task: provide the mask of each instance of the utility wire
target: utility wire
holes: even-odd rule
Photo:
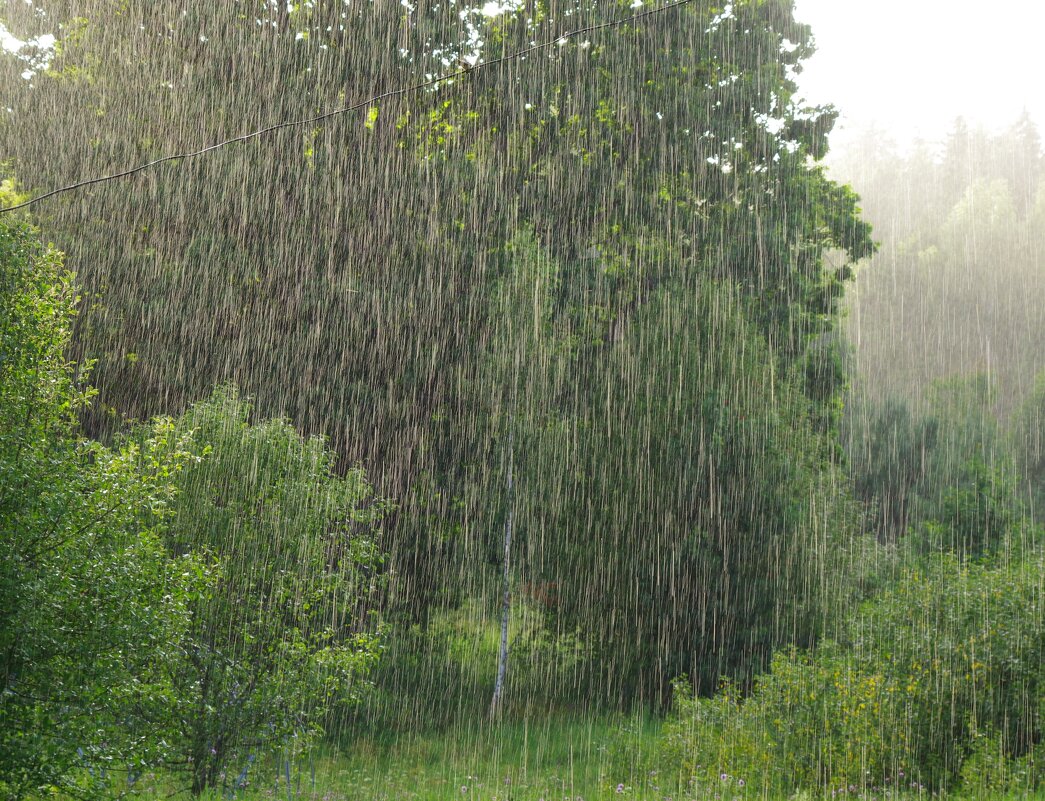
[[[162,163],[199,156],[232,144],[249,140],[278,130],[311,124],[372,105],[378,101],[411,93],[453,78],[472,74],[482,69],[501,64],[550,47],[570,38],[635,21],[690,3],[693,0],[676,0],[663,6],[634,14],[622,19],[596,24],[564,33],[549,41],[485,62],[478,62],[474,65],[423,82],[378,94],[360,102],[304,119],[282,122],[207,146],[198,150],[165,156],[129,169],[107,175],[81,181],[53,190],[16,205],[0,209],[0,214],[28,207],[51,197],[84,187],[111,181],[138,173]]]

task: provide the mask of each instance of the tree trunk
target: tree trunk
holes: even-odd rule
[[[511,603],[510,562],[511,545],[514,509],[513,502],[513,425],[510,420],[508,443],[507,499],[507,509],[504,535],[502,603],[501,616],[501,633],[497,672],[489,713],[491,719],[497,719],[501,712],[509,649],[508,644],[508,633]]]

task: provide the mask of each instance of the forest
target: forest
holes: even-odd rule
[[[838,109],[806,103],[797,80],[816,43],[790,0],[678,1],[508,0],[475,7],[459,2],[12,0],[0,12],[0,800],[137,798],[529,801],[793,799],[1045,798],[1045,153],[1029,112],[991,131],[958,117],[945,141],[900,145],[878,128],[829,149]]]

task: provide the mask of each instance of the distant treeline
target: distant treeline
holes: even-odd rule
[[[855,348],[857,375],[861,390],[882,397],[892,394],[923,395],[934,379],[981,373],[989,380],[994,407],[1003,414],[1012,412],[1028,395],[1045,364],[1045,168],[1039,130],[1026,113],[1004,131],[993,136],[958,119],[941,149],[919,141],[905,154],[881,131],[871,129],[846,148],[831,154],[831,174],[853,185],[860,195],[863,217],[873,224],[880,251],[858,270],[856,287],[849,297],[850,314],[845,329]]]

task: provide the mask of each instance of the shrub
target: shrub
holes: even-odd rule
[[[188,605],[205,583],[205,571],[192,556],[169,559],[158,538],[174,495],[171,479],[193,458],[170,424],[159,423],[146,429],[139,441],[114,450],[82,438],[76,417],[92,395],[64,354],[77,299],[71,275],[64,271],[59,253],[39,243],[28,225],[0,223],[0,682],[0,796],[11,799],[75,788],[87,795],[114,775],[125,788],[142,770],[142,765],[166,755],[161,741],[153,734],[170,696],[160,664],[178,658],[177,646],[188,623]]]
[[[827,641],[811,652],[788,651],[775,654],[768,673],[757,679],[746,698],[729,684],[713,698],[695,698],[684,684],[677,685],[674,717],[665,725],[658,761],[686,782],[712,782],[722,775],[745,778],[746,783],[774,793],[799,788],[894,787],[900,780],[942,788],[980,773],[992,789],[1017,780],[1034,783],[1035,746],[1044,733],[1040,702],[1045,695],[1045,621],[1041,583],[1042,555],[1037,551],[994,563],[970,563],[953,554],[939,555],[910,570],[852,619],[848,647]]]
[[[213,561],[218,578],[215,589],[192,605],[192,626],[182,645],[184,655],[171,672],[177,698],[172,737],[181,755],[180,763],[191,775],[193,793],[226,784],[257,754],[275,749],[298,750],[316,733],[331,704],[356,698],[380,644],[366,612],[366,601],[377,584],[380,556],[374,544],[387,503],[375,498],[362,470],[355,467],[338,476],[334,456],[321,438],[304,438],[284,420],[250,421],[250,405],[226,386],[189,410],[175,423],[175,430],[193,438],[208,456],[177,477],[179,493],[165,540],[172,554],[197,553]]]

